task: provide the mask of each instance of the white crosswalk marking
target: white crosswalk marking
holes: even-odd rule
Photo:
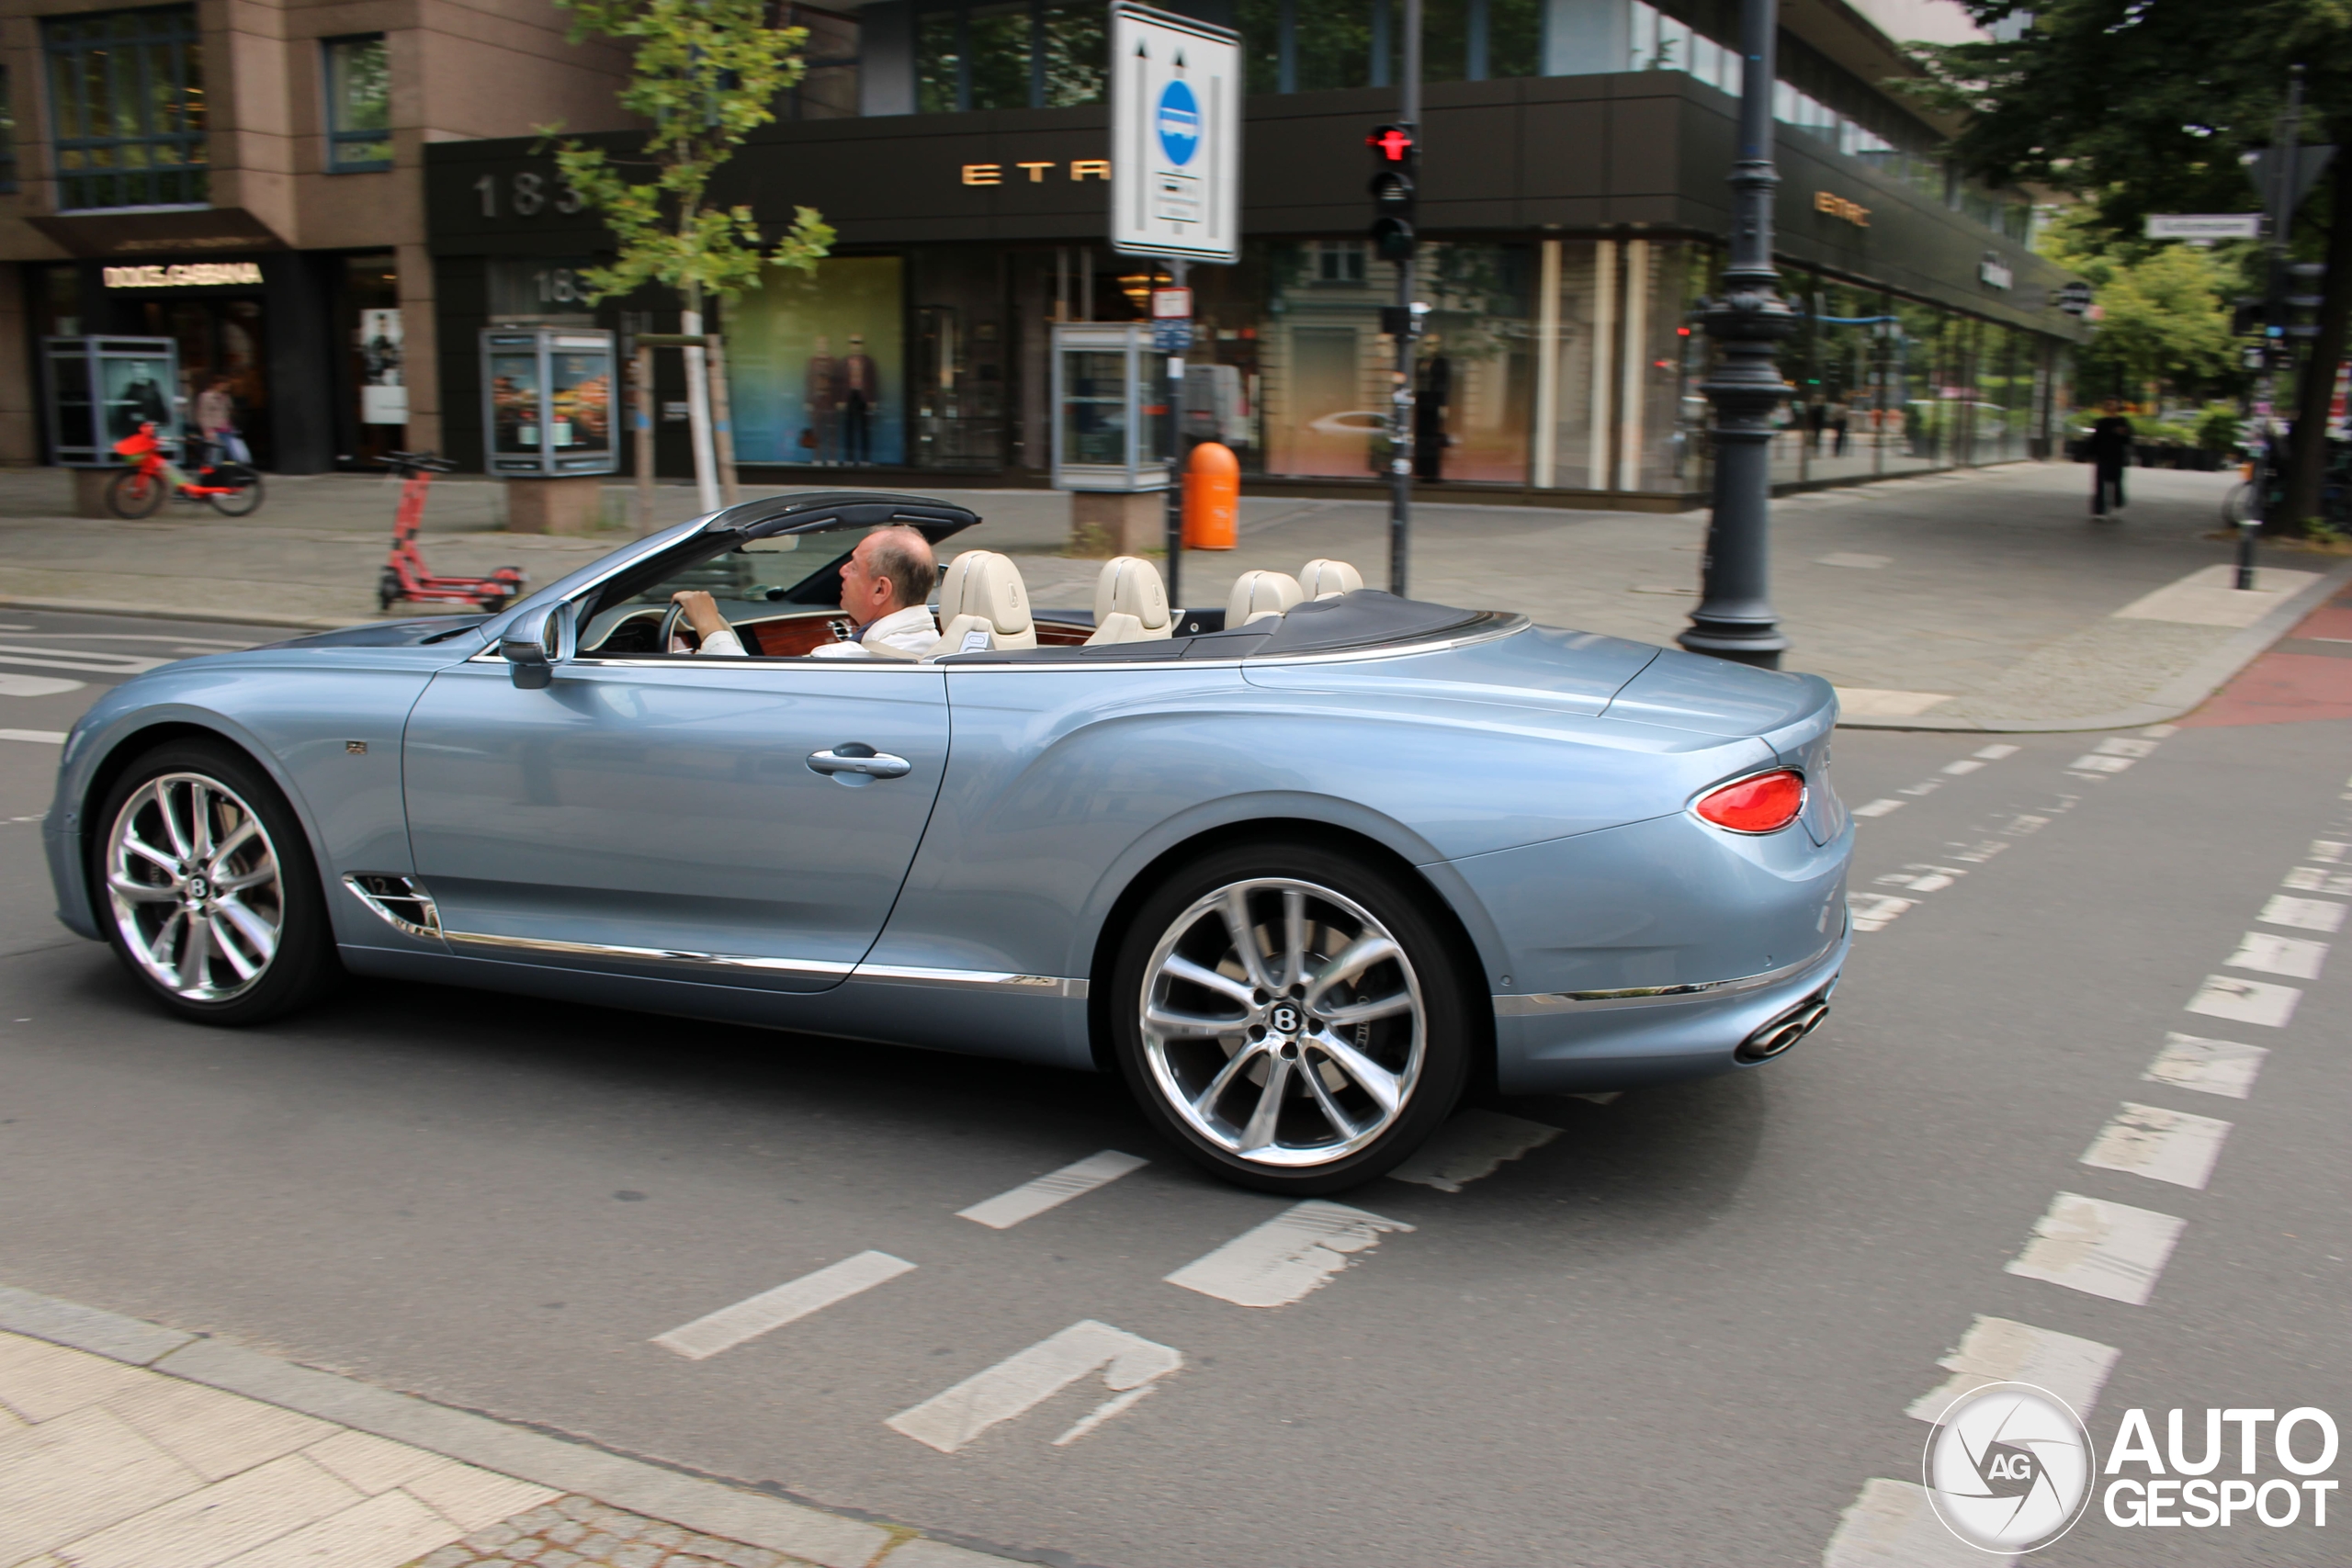
[[[1018,1417],[1075,1382],[1099,1371],[1114,1395],[1057,1439],[1057,1445],[1075,1440],[1139,1399],[1153,1382],[1182,1368],[1184,1359],[1179,1351],[1094,1320],[1083,1320],[885,1421],[890,1428],[944,1453],[954,1453],[993,1427]]]
[[[2330,873],[2315,867],[2299,867],[2288,872],[2282,882],[2282,886],[2301,891],[2318,891],[2340,895],[2352,895],[2352,873]]]
[[[959,1216],[994,1229],[1006,1229],[1102,1186],[1149,1163],[1146,1159],[1114,1150],[1104,1150],[957,1212]]]
[[[1962,1394],[1987,1382],[2016,1382],[2035,1385],[2059,1396],[2086,1419],[2120,1353],[2114,1347],[2006,1319],[1978,1314],[1960,1344],[1937,1363],[1955,1375],[1912,1404],[1905,1415],[1934,1423]]]
[[[1882,930],[1916,904],[1918,900],[1881,894],[1849,894],[1848,902],[1850,920],[1855,931],[1865,932]]]
[[[1876,818],[1889,814],[1902,807],[1906,803],[1898,799],[1883,797],[1850,809],[1849,815],[1859,818]]]
[[[1985,761],[1999,761],[2018,753],[2021,749],[2018,745],[2008,743],[1993,743],[1981,748],[1972,754],[1974,758]]]
[[[1841,1515],[1838,1526],[1824,1552],[1823,1568],[1991,1568],[2010,1559],[1990,1555],[1967,1545],[1937,1517],[1923,1488],[1916,1483],[1873,1478]]]
[[[1466,1183],[1492,1175],[1502,1164],[1518,1159],[1558,1136],[1559,1128],[1486,1110],[1473,1109],[1452,1117],[1421,1148],[1388,1174],[1395,1179],[1458,1193]]]
[[[0,671],[0,696],[35,697],[59,694],[85,688],[86,682],[70,679],[21,674]]]
[[[2143,1075],[2144,1080],[2242,1100],[2248,1097],[2267,1049],[2261,1047],[2167,1032],[2167,1044]]]
[[[694,1360],[703,1359],[910,1271],[917,1266],[883,1252],[868,1250],[719,1310],[655,1337],[653,1342]]]
[[[2226,1020],[2278,1027],[2288,1025],[2302,995],[2301,988],[2222,976],[2210,976],[2187,1006],[2187,1010]]]
[[[2330,944],[2307,939],[2290,938],[2266,932],[2245,932],[2236,952],[2224,962],[2227,966],[2307,979],[2318,978]]]
[[[2342,863],[2347,850],[2352,850],[2352,845],[2340,841],[2315,840],[2310,845],[2307,859],[2333,863]]]
[[[2034,1235],[2018,1258],[2004,1266],[2007,1272],[2132,1304],[2145,1303],[2186,1224],[2171,1215],[2061,1191],[2036,1224]]]
[[[2194,1189],[2205,1188],[2232,1124],[2227,1121],[2127,1101],[2080,1158],[2085,1165],[2134,1174]]]
[[[2265,923],[2332,933],[2339,931],[2345,920],[2347,906],[2328,900],[2298,897],[2284,894],[2271,896],[2257,919]]]
[[[67,738],[65,732],[16,728],[0,728],[0,740],[10,740],[37,743],[62,744]]]
[[[1376,1246],[1384,1234],[1411,1231],[1416,1227],[1357,1209],[1317,1200],[1302,1202],[1165,1277],[1166,1281],[1243,1306],[1267,1308],[1282,1306],[1303,1298],[1349,1265],[1349,1256]]]

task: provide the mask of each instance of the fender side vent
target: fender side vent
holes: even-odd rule
[[[439,941],[443,935],[437,908],[431,897],[415,879],[402,875],[379,874],[349,874],[342,879],[359,899],[390,925],[407,935],[432,941]]]

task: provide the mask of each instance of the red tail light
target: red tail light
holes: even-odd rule
[[[1804,804],[1805,789],[1802,774],[1786,769],[1757,774],[1714,790],[1696,802],[1692,809],[1704,820],[1734,831],[1755,834],[1769,833],[1784,827],[1795,818]]]

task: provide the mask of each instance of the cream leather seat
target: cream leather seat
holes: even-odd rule
[[[939,617],[943,633],[924,658],[983,649],[1022,649],[1038,647],[1025,587],[1015,565],[1007,558],[993,551],[969,550],[956,557],[943,580]]]
[[[1362,575],[1353,566],[1344,561],[1320,558],[1307,561],[1298,576],[1304,598],[1309,602],[1337,597],[1360,590],[1364,586]]]
[[[1106,562],[1099,574],[1094,595],[1096,629],[1086,640],[1088,646],[1160,639],[1171,637],[1173,629],[1165,587],[1154,565],[1141,558],[1119,557]]]
[[[1225,623],[1227,629],[1236,628],[1254,621],[1281,615],[1302,602],[1304,595],[1299,581],[1287,574],[1270,570],[1250,570],[1238,575],[1229,596]]]

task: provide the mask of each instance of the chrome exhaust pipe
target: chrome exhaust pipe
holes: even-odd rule
[[[1780,1055],[1819,1026],[1830,1010],[1826,996],[1815,995],[1756,1031],[1735,1051],[1735,1060],[1744,1064],[1758,1063]]]

